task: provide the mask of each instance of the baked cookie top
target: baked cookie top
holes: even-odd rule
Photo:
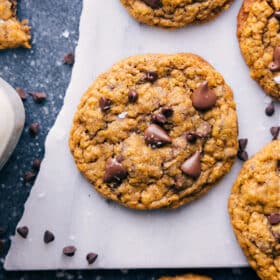
[[[186,274],[184,275],[172,277],[167,277],[169,276],[159,278],[159,280],[211,280],[211,278],[209,277],[203,276],[192,274]]]
[[[201,1],[191,0],[120,0],[124,6],[133,17],[139,21],[146,24],[151,25],[159,26],[169,28],[175,28],[182,27],[188,24],[193,23],[197,23],[210,20],[216,16],[222,11],[228,8],[233,0],[205,0]]]
[[[27,24],[29,23],[26,19],[21,22],[17,20],[16,13],[16,4],[17,4],[16,0],[0,0],[0,49],[12,48],[16,48],[21,46],[27,48],[31,47],[29,42],[31,38],[30,33],[30,28]]]
[[[280,280],[280,140],[276,140],[267,145],[253,157],[245,163],[233,186],[229,201],[229,211],[233,228],[237,238],[250,264],[257,272],[261,279],[270,280]]]
[[[238,31],[237,31],[240,47],[244,58],[250,69],[250,76],[254,79],[262,86],[266,93],[280,100],[280,32],[280,1],[264,0],[245,0],[240,10],[238,17]]]
[[[199,56],[192,54],[150,54],[130,57],[117,63],[107,72],[99,76],[82,98],[73,122],[69,143],[78,168],[103,196],[132,208],[143,209],[151,209],[164,207],[175,208],[193,200],[205,193],[228,171],[234,162],[237,151],[237,119],[232,92],[221,75]]]

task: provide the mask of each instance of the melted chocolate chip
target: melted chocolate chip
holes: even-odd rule
[[[161,113],[156,113],[158,114],[153,114],[151,118],[152,122],[155,123],[160,124],[158,125],[163,125],[167,123],[167,118]]]
[[[16,90],[18,94],[22,100],[23,101],[25,101],[27,98],[27,94],[25,90],[21,88],[16,88]]]
[[[157,72],[151,71],[149,71],[145,73],[144,81],[153,83],[158,79],[158,75]]]
[[[273,213],[269,215],[268,218],[269,221],[271,225],[275,225],[280,223],[280,214],[276,213]]]
[[[128,95],[128,99],[130,103],[134,103],[136,102],[138,98],[138,94],[136,90],[134,89],[133,89],[129,91]]]
[[[95,253],[91,253],[93,252],[89,253],[88,253],[86,257],[87,260],[89,265],[94,263],[98,257],[99,256]]]
[[[275,72],[280,71],[280,46],[277,46],[274,50],[273,58],[273,62],[270,63],[269,66],[270,71]]]
[[[70,257],[74,256],[76,251],[76,247],[72,246],[66,246],[68,247],[64,247],[63,250],[63,254],[66,256]]]
[[[47,244],[53,242],[55,239],[55,237],[53,233],[48,230],[46,230],[44,234],[44,238],[43,238],[45,243]]]
[[[162,3],[161,0],[142,0],[143,2],[149,6],[154,9],[160,9],[158,8],[162,7]]]
[[[240,151],[244,151],[246,149],[248,141],[248,139],[244,138],[243,139],[239,139],[238,141],[239,145],[239,149]]]
[[[200,159],[201,161],[201,156],[199,151],[197,151],[181,165],[181,170],[187,175],[188,175],[193,178],[196,179],[200,176],[201,172],[201,164]]]
[[[198,137],[196,134],[192,133],[187,133],[186,136],[186,140],[190,143],[192,144],[195,143]]]
[[[171,139],[168,135],[165,130],[164,130],[159,126],[155,124],[151,124],[146,130],[145,129],[144,136],[146,144],[150,145],[153,147],[160,147],[164,145],[165,144],[171,143]]]
[[[103,180],[106,183],[110,183],[115,182],[119,183],[120,182],[127,177],[128,174],[126,169],[123,167],[121,163],[116,160],[118,159],[110,158],[109,158],[106,163],[105,174]]]
[[[239,150],[237,154],[238,158],[243,161],[247,161],[248,159],[248,153],[247,152],[243,150],[244,151]]]
[[[166,105],[162,107],[161,112],[166,118],[170,117],[172,116],[174,112],[173,108],[167,105]]]
[[[265,112],[267,116],[272,116],[274,114],[275,110],[274,102],[272,102],[266,107]]]
[[[198,110],[206,110],[210,109],[215,106],[217,99],[217,97],[214,91],[208,87],[208,83],[209,82],[205,81],[193,92],[192,97],[191,96],[193,106]]]
[[[16,230],[19,235],[23,238],[26,239],[28,235],[29,231],[28,227],[26,226],[22,226],[24,227],[18,227]]]
[[[276,140],[277,139],[280,131],[280,127],[278,126],[276,127],[271,127],[270,129],[271,135],[274,137],[271,139]]]
[[[99,105],[102,111],[105,112],[109,110],[111,108],[112,102],[109,98],[101,97],[99,100]]]

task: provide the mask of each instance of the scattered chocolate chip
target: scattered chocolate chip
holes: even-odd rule
[[[217,99],[217,97],[214,91],[208,87],[208,83],[209,82],[205,81],[193,92],[192,97],[191,96],[193,106],[198,110],[206,110],[210,109],[215,106]]]
[[[247,152],[243,150],[244,151],[239,150],[237,154],[238,158],[243,161],[247,161],[248,159],[248,153]]]
[[[0,237],[4,237],[7,232],[7,227],[5,226],[0,226]]]
[[[274,137],[271,139],[276,140],[277,139],[280,131],[280,127],[278,126],[276,127],[271,127],[270,129],[271,135]]]
[[[30,96],[31,94],[33,99],[36,103],[41,103],[45,101],[47,97],[46,93],[42,92],[33,92],[35,93],[29,92]]]
[[[73,65],[75,61],[75,58],[74,53],[70,52],[71,53],[68,53],[64,56],[63,63],[69,65]]]
[[[149,6],[154,9],[160,9],[158,8],[162,7],[162,3],[161,0],[142,0],[143,2]]]
[[[280,11],[276,11],[274,14],[274,17],[279,20],[280,20]]]
[[[93,253],[88,253],[86,257],[87,260],[89,265],[94,263],[96,260],[98,256],[97,254]]]
[[[275,72],[279,71],[280,69],[280,46],[277,46],[274,50],[273,58],[273,62],[270,63],[269,66],[270,71]]]
[[[187,133],[186,136],[186,140],[190,143],[192,144],[195,143],[198,137],[196,134],[192,133]]]
[[[201,161],[201,156],[199,151],[197,151],[181,165],[181,169],[185,174],[190,176],[195,179],[196,179],[200,176],[201,172],[201,164],[200,159]]]
[[[211,133],[212,129],[211,125],[207,122],[203,122],[203,124],[202,122],[198,128],[197,128],[195,133],[196,133],[197,136],[201,138],[205,138],[209,136]]]
[[[248,139],[244,138],[238,140],[239,145],[239,149],[240,151],[244,151],[246,149],[248,141]]]
[[[40,169],[41,164],[42,160],[40,159],[34,159],[32,163],[32,168],[37,171]]]
[[[108,98],[101,97],[99,101],[99,105],[102,111],[104,112],[110,109],[112,104],[112,101]]]
[[[166,118],[170,117],[172,116],[174,112],[173,108],[167,105],[166,105],[162,107],[161,112]]]
[[[273,213],[269,215],[268,218],[269,221],[271,225],[275,225],[280,223],[280,214],[276,213]]]
[[[164,130],[159,126],[155,124],[151,124],[146,130],[145,129],[144,136],[146,144],[150,145],[153,147],[160,147],[164,145],[165,144],[171,143],[171,139],[168,135],[165,130]]]
[[[144,81],[145,80],[147,82],[151,82],[151,83],[155,82],[158,78],[158,76],[157,72],[151,71],[149,71],[145,73]]]
[[[274,102],[272,102],[266,107],[265,112],[267,116],[272,116],[274,114],[275,110]]]
[[[68,247],[64,247],[63,250],[63,254],[66,256],[70,257],[74,256],[76,251],[76,247],[72,246],[66,246]]]
[[[55,239],[55,237],[53,233],[48,230],[46,230],[44,234],[44,238],[43,238],[45,243],[47,244],[53,242]]]
[[[115,159],[113,158],[109,158],[106,163],[105,173],[103,181],[106,183],[117,182],[119,183],[120,182],[127,177],[127,171],[122,165],[122,164]]]
[[[153,114],[151,118],[151,121],[154,123],[156,123],[160,125],[163,125],[167,123],[167,118],[161,113],[156,113],[158,114]]]
[[[25,101],[27,99],[27,95],[26,91],[22,88],[16,88],[16,90],[18,94],[22,100],[23,101]]]
[[[18,227],[16,230],[19,235],[23,238],[26,239],[28,235],[29,231],[28,227],[26,226],[22,226],[24,227]]]
[[[36,175],[35,173],[31,171],[27,171],[24,175],[23,180],[24,178],[24,182],[29,183],[27,182],[31,182],[35,179]]]
[[[134,103],[136,102],[138,98],[138,94],[136,90],[134,89],[133,89],[129,91],[128,95],[128,99],[130,103]]]
[[[29,131],[30,135],[34,137],[35,136],[39,133],[40,129],[39,123],[35,122],[36,123],[32,123],[29,127]]]

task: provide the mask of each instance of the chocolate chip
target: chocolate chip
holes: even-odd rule
[[[35,179],[36,175],[35,173],[31,171],[27,171],[24,175],[23,180],[24,178],[24,182],[29,183],[27,182],[31,182]]]
[[[128,95],[128,99],[130,103],[134,103],[136,102],[138,98],[138,94],[136,90],[133,89],[129,91]]]
[[[110,109],[112,104],[112,102],[109,98],[101,97],[99,101],[99,105],[102,111],[104,112]]]
[[[68,53],[64,56],[63,63],[69,65],[73,65],[75,61],[75,58],[74,53],[70,52],[71,53]]]
[[[200,176],[201,172],[201,164],[200,159],[201,161],[201,156],[199,151],[197,151],[181,165],[181,170],[187,175],[188,175],[193,178],[196,179]]]
[[[157,72],[151,71],[149,71],[145,73],[144,81],[145,80],[147,82],[151,82],[151,83],[155,82],[158,78],[158,76]]]
[[[46,93],[40,92],[34,92],[36,93],[29,92],[30,95],[31,93],[33,100],[37,103],[41,103],[45,101],[47,97]]]
[[[186,136],[186,140],[190,143],[192,144],[195,143],[198,137],[196,134],[192,133],[187,133]]]
[[[25,101],[27,98],[27,94],[25,90],[21,88],[16,88],[16,90],[18,94],[22,100],[23,101]]]
[[[279,20],[280,20],[280,11],[276,11],[274,14],[274,17]]]
[[[149,6],[154,9],[160,9],[158,8],[162,7],[162,3],[161,0],[142,0],[143,2]]]
[[[105,174],[103,180],[106,183],[116,182],[118,183],[120,182],[127,177],[128,174],[126,169],[122,166],[122,164],[115,159],[113,158],[109,158],[106,163],[105,172]]]
[[[276,140],[277,139],[280,131],[280,127],[278,126],[276,127],[271,127],[270,129],[271,135],[274,137],[271,139]]]
[[[168,135],[165,130],[164,130],[159,126],[155,124],[151,124],[146,130],[145,129],[144,136],[146,144],[150,145],[153,147],[160,147],[164,145],[165,144],[171,143],[171,139]]]
[[[41,164],[42,160],[40,159],[34,159],[32,163],[32,168],[37,171],[40,169]]]
[[[70,257],[74,256],[76,251],[76,247],[72,246],[66,246],[68,247],[64,247],[63,250],[63,254],[66,256]]]
[[[39,123],[35,122],[36,123],[32,123],[29,127],[29,131],[30,135],[34,137],[35,136],[39,133],[40,129]]]
[[[98,256],[97,254],[93,253],[88,253],[86,257],[87,260],[89,265],[94,263],[96,260]]]
[[[243,161],[247,161],[248,159],[248,153],[247,152],[243,150],[244,151],[240,150],[239,150],[237,154],[238,158]]]
[[[273,58],[273,62],[270,63],[269,66],[270,71],[275,72],[279,71],[280,69],[280,46],[277,46],[274,50]]]
[[[4,237],[7,232],[7,227],[5,226],[0,226],[0,237]]]
[[[162,107],[161,112],[166,118],[171,117],[173,115],[174,111],[172,107],[165,105],[167,106]]]
[[[271,225],[275,225],[280,223],[280,214],[276,213],[273,213],[269,215],[268,218],[269,221]]]
[[[248,141],[248,139],[244,138],[238,140],[239,145],[239,149],[240,151],[244,151],[246,149]]]
[[[274,114],[275,110],[274,102],[272,102],[266,107],[265,112],[267,116],[272,116]]]
[[[28,235],[29,231],[28,227],[26,226],[22,226],[24,227],[18,227],[16,230],[19,235],[23,238],[26,239]]]
[[[160,125],[163,125],[167,123],[167,118],[161,113],[156,113],[158,114],[153,114],[151,118],[151,121],[154,123],[156,123]]]
[[[206,110],[210,109],[215,106],[217,99],[217,97],[214,91],[208,87],[208,83],[209,82],[205,81],[193,92],[192,97],[191,96],[193,106],[198,110]]]
[[[44,234],[44,238],[43,238],[45,243],[47,244],[53,242],[55,239],[55,237],[53,233],[48,230],[46,230]]]

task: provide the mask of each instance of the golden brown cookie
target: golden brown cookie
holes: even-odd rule
[[[0,0],[0,50],[10,48],[16,48],[21,46],[26,48],[30,48],[30,41],[31,37],[30,32],[30,28],[27,24],[29,23],[26,19],[21,22],[17,20],[16,13],[16,0]]]
[[[199,275],[191,274],[186,274],[184,275],[172,277],[162,277],[157,280],[213,280],[209,277]]]
[[[233,228],[236,236],[243,250],[247,257],[249,263],[256,271],[261,279],[266,280],[280,280],[280,140],[276,140],[267,145],[253,157],[245,163],[233,186],[229,201],[229,211]]]
[[[280,28],[280,1],[264,0],[245,0],[240,10],[238,17],[238,28],[237,33],[241,51],[246,62],[250,69],[250,76],[262,86],[266,93],[280,100],[280,36],[279,32]]]
[[[232,92],[220,74],[199,56],[192,54],[149,54],[130,57],[118,62],[107,72],[99,76],[82,98],[73,122],[69,143],[78,168],[103,196],[128,207],[140,209],[152,209],[165,207],[176,208],[197,198],[208,191],[232,167],[237,151],[237,117]]]
[[[202,1],[190,0],[120,0],[124,6],[133,17],[140,22],[150,25],[159,26],[169,28],[175,28],[182,27],[188,24],[193,23],[197,23],[207,21],[217,16],[221,12],[229,7],[232,1],[233,0],[206,0]]]

